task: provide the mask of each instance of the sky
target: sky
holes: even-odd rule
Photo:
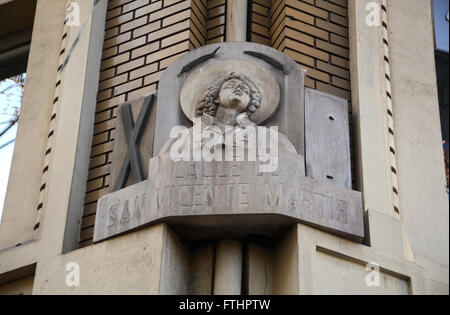
[[[446,16],[449,11],[449,0],[434,0],[434,4],[435,6],[434,10],[435,20],[436,40],[437,48],[442,50],[449,51],[449,24],[446,20]]]
[[[8,89],[9,97],[3,94],[0,94],[0,131],[3,131],[8,125],[8,123],[11,118],[14,111],[13,107],[15,106],[20,107],[21,99],[21,88]],[[5,197],[11,163],[14,147],[14,142],[13,142],[0,149],[0,223],[3,210],[3,206]],[[0,137],[0,147],[15,139],[17,131],[17,123],[15,126],[8,130],[4,135]],[[12,84],[9,80],[0,81],[0,91],[3,91]],[[5,104],[11,104],[8,106]]]

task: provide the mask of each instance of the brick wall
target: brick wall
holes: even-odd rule
[[[350,100],[349,41],[347,0],[273,0],[270,14],[272,24],[270,32],[271,46],[285,53],[307,70],[305,81],[306,86]]]
[[[225,41],[225,37],[226,11],[226,0],[207,0],[208,18],[206,27],[207,29],[207,44],[211,44],[223,42]]]
[[[272,0],[251,0],[249,4],[249,17],[248,21],[249,29],[248,33],[249,35],[248,39],[249,41],[269,46],[271,46],[270,35],[271,24],[270,11]]]
[[[249,22],[249,40],[258,43],[270,46],[285,53],[297,62],[304,68],[308,70],[305,80],[306,86],[350,100],[350,83],[348,25],[348,15],[347,0],[252,0],[250,5]]]

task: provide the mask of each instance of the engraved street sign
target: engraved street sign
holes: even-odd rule
[[[363,239],[363,216],[361,194],[304,176],[304,159],[295,153],[287,153],[280,158],[278,171],[271,173],[259,173],[258,162],[173,162],[168,154],[151,160],[148,180],[100,198],[96,220],[94,238],[95,243],[130,230],[163,220],[180,227],[186,238],[220,238],[225,228],[237,236],[253,231],[269,236],[275,236],[282,227],[299,221],[357,240]]]

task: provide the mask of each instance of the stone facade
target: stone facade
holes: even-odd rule
[[[353,184],[348,184],[363,198],[364,239],[349,239],[313,225],[295,223],[275,238],[247,235],[237,240],[187,242],[170,223],[160,223],[93,244],[98,200],[111,192],[114,146],[119,130],[119,105],[160,90],[159,82],[165,70],[190,51],[226,40],[230,0],[101,0],[90,14],[95,0],[80,1],[81,20],[87,25],[78,38],[81,28],[64,25],[65,2],[38,0],[24,101],[0,235],[0,293],[66,294],[73,293],[214,294],[230,292],[248,294],[387,294],[449,294],[448,204],[440,133],[431,19],[431,0],[377,0],[381,26],[367,26],[366,21],[368,0],[253,0],[248,5],[248,21],[233,26],[246,25],[247,40],[277,49],[306,69],[305,86],[314,92],[328,93],[348,103],[350,140],[354,168],[351,174]],[[66,284],[66,265],[74,261],[79,265],[82,276],[80,286],[71,287]],[[371,266],[380,266],[381,286],[368,286],[365,280]],[[155,107],[148,118],[150,130],[162,122]],[[67,54],[75,41],[77,45],[66,64]],[[36,111],[35,100],[39,100],[40,111]]]
[[[110,168],[117,114],[115,110],[120,103],[131,100],[156,90],[162,71],[176,58],[199,46],[191,46],[188,37],[181,37],[184,33],[188,34],[189,30],[182,32],[183,23],[194,27],[187,16],[190,6],[184,1],[167,2],[168,9],[163,9],[163,1],[155,1],[147,5],[131,5],[126,1],[113,1],[108,4],[107,22],[103,55],[104,63],[110,63],[121,56],[127,60],[118,60],[118,65],[113,65],[101,72],[96,120],[91,157],[91,166],[80,240],[80,246],[92,244],[93,226],[95,218],[96,201],[108,191],[111,172]],[[348,44],[348,12],[346,0],[331,4],[321,1],[316,4],[310,1],[275,1],[272,6],[269,1],[260,1],[251,2],[250,41],[273,47],[287,54],[308,71],[305,78],[305,86],[345,98],[350,99],[350,81]],[[206,45],[225,41],[225,19],[226,7],[225,0],[201,2],[207,8],[206,19]],[[141,20],[151,14],[156,17],[150,19],[154,25],[160,24],[170,26],[164,33],[158,28],[151,29],[129,20],[132,13]],[[153,44],[155,52],[147,51],[152,45],[142,46],[145,42],[139,43],[134,39],[148,33],[148,42],[156,40]],[[131,87],[130,92],[117,90],[112,92],[117,86],[123,85],[125,81],[133,81],[140,86]],[[158,60],[153,61],[155,53],[163,58],[162,67],[158,65]],[[163,21],[166,15],[172,17],[173,23]],[[156,39],[167,37],[161,45]],[[144,56],[139,51],[147,55],[145,62]],[[173,19],[179,15],[178,21]]]

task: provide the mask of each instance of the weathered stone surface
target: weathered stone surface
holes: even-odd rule
[[[163,220],[171,224],[184,239],[218,239],[226,237],[242,237],[248,234],[260,234],[275,237],[281,233],[284,227],[296,222],[303,222],[359,241],[363,236],[363,215],[361,193],[343,189],[337,186],[305,177],[303,156],[294,153],[286,152],[279,156],[279,166],[277,171],[272,173],[258,173],[258,162],[174,162],[167,153],[150,160],[149,180],[140,183],[100,198],[97,212],[94,237],[95,242],[117,235],[130,230]]]
[[[344,99],[322,92],[306,88],[305,93],[305,146],[306,172],[307,176],[319,180],[331,183],[350,189],[352,189],[349,124],[348,101]]]
[[[275,77],[265,68],[253,62],[234,60],[224,60],[205,66],[200,65],[192,75],[187,80],[181,91],[180,102],[182,108],[185,115],[192,121],[195,116],[196,108],[204,96],[205,92],[211,85],[227,76],[231,73],[236,72],[247,76],[257,88],[260,95],[260,105],[255,112],[249,115],[251,120],[255,123],[259,125],[266,121],[274,114],[278,107],[280,99],[280,87]]]
[[[142,105],[146,98],[148,98],[152,95],[147,95],[129,102],[119,105],[117,112],[117,122],[114,137],[114,148],[112,153],[111,176],[111,183],[110,188],[112,192],[127,154],[128,146],[122,116],[122,107],[130,104],[134,122],[137,120],[141,110]],[[153,152],[154,126],[154,122],[156,111],[156,103],[152,106],[150,114],[145,125],[144,124],[141,131],[142,133],[138,148],[141,158],[144,175],[144,179],[146,179],[148,175],[149,162]],[[133,175],[130,173],[126,186],[132,185],[134,181]]]
[[[299,154],[304,155],[304,72],[297,63],[284,54],[272,48],[254,43],[242,42],[225,43],[210,45],[197,49],[178,59],[164,72],[159,82],[158,100],[156,116],[155,136],[153,153],[155,157],[169,138],[170,132],[174,126],[182,126],[191,127],[193,123],[183,114],[179,103],[181,91],[186,81],[200,67],[208,67],[222,61],[229,61],[229,60],[250,62],[271,72],[276,79],[280,87],[280,104],[276,113],[263,125],[270,126],[278,126],[280,132],[286,135],[291,141]]]
[[[226,43],[198,49],[181,58],[166,70],[161,80],[155,122],[153,154],[159,152],[158,156],[150,160],[147,180],[99,199],[95,226],[94,241],[99,241],[150,224],[161,221],[171,224],[184,240],[241,238],[249,234],[258,234],[274,237],[280,236],[288,225],[300,221],[359,241],[363,236],[363,215],[361,194],[347,189],[351,186],[347,106],[342,100],[308,89],[306,114],[307,172],[305,172],[305,125],[303,71],[288,57],[267,47],[246,43]],[[278,149],[276,153],[278,169],[274,172],[262,172],[260,161],[210,162],[204,160],[175,162],[175,157],[170,155],[172,145],[180,141],[171,135],[171,129],[176,126],[190,127],[193,117],[199,117],[207,125],[200,128],[218,127],[221,135],[228,126],[237,126],[237,131],[263,124],[279,127]],[[187,137],[175,151],[190,152],[191,144]],[[220,143],[214,146],[214,151],[228,145]],[[246,119],[239,120],[244,114]],[[192,127],[188,134],[192,136]]]

